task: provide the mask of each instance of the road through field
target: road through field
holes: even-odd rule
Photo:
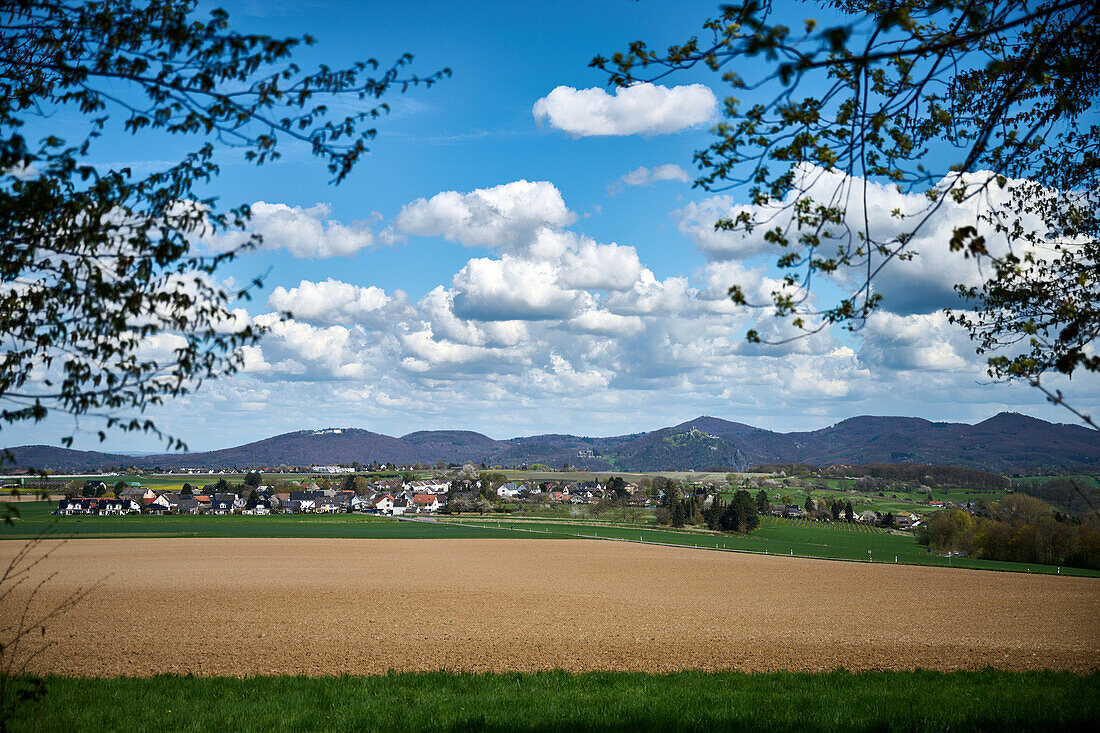
[[[750,671],[852,669],[1055,669],[1085,672],[1100,670],[1100,580],[966,570],[832,562],[594,541],[504,540],[202,539],[89,539],[64,543],[33,572],[57,574],[40,591],[41,608],[54,604],[79,587],[104,579],[88,597],[46,629],[45,639],[57,643],[30,662],[31,671],[94,676],[175,674],[230,675],[380,673],[390,670],[532,671],[545,669],[670,671],[686,669]],[[3,601],[0,621],[8,625],[23,605],[17,593]],[[23,543],[0,542],[0,561],[6,564]]]

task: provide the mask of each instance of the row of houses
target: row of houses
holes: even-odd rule
[[[602,499],[611,497],[613,492],[602,483],[593,481],[576,483],[552,482],[545,482],[541,484],[530,484],[510,482],[503,484],[496,489],[496,495],[503,499],[524,499],[537,498],[545,495],[548,500],[553,503],[583,504],[596,502]],[[637,492],[637,486],[627,482],[624,486],[627,493],[626,504],[636,506],[649,506],[653,503],[650,498]]]
[[[769,513],[773,516],[791,518],[806,518],[811,515],[802,507],[794,504],[790,505],[781,505],[771,505]],[[853,515],[852,522],[873,525],[883,523],[887,517],[884,513],[871,510],[866,510]],[[909,529],[920,523],[921,519],[918,515],[906,512],[899,512],[893,516],[893,526],[900,529]],[[833,521],[829,516],[822,516],[821,521]],[[838,521],[847,521],[843,512]]]
[[[208,513],[215,514],[248,513],[259,514],[270,513],[269,507],[259,500],[251,502],[235,494],[225,493],[210,495],[200,494],[185,496],[168,492],[135,498],[131,496],[105,497],[72,497],[59,500],[55,514],[67,516],[78,515],[165,514],[169,513],[190,514]]]
[[[55,513],[61,515],[119,515],[139,513],[144,514],[205,514],[226,515],[231,514],[264,515],[274,513],[325,513],[362,512],[396,515],[437,512],[445,503],[446,499],[436,494],[405,492],[390,493],[378,492],[361,496],[352,491],[340,491],[316,488],[299,491],[274,493],[262,490],[270,487],[261,487],[247,496],[229,492],[186,495],[180,493],[147,489],[139,496],[65,498],[60,500]]]

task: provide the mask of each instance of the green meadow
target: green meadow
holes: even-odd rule
[[[1081,676],[1051,672],[840,672],[754,674],[686,672],[663,675],[618,672],[469,674],[440,672],[359,677],[300,678],[296,677],[203,678],[164,676],[149,678],[46,678],[43,698],[19,706],[9,728],[14,731],[214,731],[322,730],[327,731],[638,731],[685,732],[747,730],[780,733],[792,731],[1093,731],[1100,720],[1100,675]]]
[[[983,569],[1054,574],[1060,570],[1053,566],[940,556],[917,544],[915,535],[856,524],[841,523],[825,524],[804,520],[762,517],[762,527],[748,535],[725,534],[696,529],[675,529],[643,524],[520,517],[515,515],[442,515],[432,521],[403,521],[389,517],[347,513],[251,516],[235,515],[87,516],[53,516],[54,502],[20,502],[20,517],[10,525],[0,525],[0,539],[24,540],[44,534],[57,539],[145,537],[434,539],[463,538],[600,539],[668,544],[694,548],[853,561]],[[1062,567],[1060,574],[1100,577],[1100,571]]]
[[[803,520],[762,517],[762,526],[748,535],[722,534],[703,530],[656,528],[652,525],[636,526],[608,523],[528,520],[505,517],[498,519],[472,517],[458,520],[441,518],[440,522],[481,526],[490,530],[513,529],[518,532],[526,531],[530,536],[592,538],[648,542],[709,549],[868,562],[908,564],[1054,574],[1060,571],[1055,566],[1015,563],[955,557],[950,558],[927,552],[911,533],[893,532],[863,525],[843,523],[824,524]],[[1100,577],[1100,571],[1062,567],[1060,574]]]
[[[263,516],[230,515],[92,516],[55,516],[50,514],[56,506],[56,502],[23,502],[18,505],[20,516],[12,525],[0,525],[0,539],[24,540],[44,534],[57,539],[86,538],[164,537],[272,538],[362,538],[385,539],[474,538],[516,536],[514,532],[490,530],[454,525],[398,521],[391,518],[357,514],[278,514]]]

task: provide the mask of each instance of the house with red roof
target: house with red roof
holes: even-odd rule
[[[417,512],[426,512],[430,513],[438,511],[440,507],[439,503],[438,496],[434,494],[415,494],[413,497],[413,503]]]

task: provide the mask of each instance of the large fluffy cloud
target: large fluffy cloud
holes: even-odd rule
[[[673,212],[681,230],[707,258],[717,261],[743,261],[766,253],[778,257],[781,251],[766,239],[771,231],[783,229],[792,245],[781,253],[801,253],[798,237],[810,230],[799,230],[791,214],[796,195],[807,196],[816,203],[842,207],[847,224],[824,227],[834,238],[822,237],[822,255],[831,255],[840,241],[849,236],[854,243],[862,235],[865,221],[871,241],[895,244],[902,235],[909,239],[904,250],[911,259],[895,258],[883,266],[873,279],[874,291],[884,296],[883,307],[899,314],[930,313],[946,307],[959,307],[960,301],[954,290],[955,284],[978,285],[985,279],[978,262],[948,248],[954,229],[964,226],[975,226],[992,254],[1002,254],[1008,250],[1008,241],[980,220],[983,214],[1008,202],[1009,188],[983,185],[992,175],[982,172],[965,175],[960,183],[953,174],[938,185],[941,191],[953,186],[965,185],[973,194],[956,201],[953,196],[942,196],[935,203],[923,193],[902,193],[894,186],[865,181],[837,171],[808,166],[796,172],[796,189],[785,200],[762,206],[740,204],[728,195],[715,196],[690,204]],[[714,225],[719,219],[734,219],[746,212],[758,223],[751,232],[715,230]],[[840,268],[830,279],[844,288],[858,287],[867,268]],[[1023,215],[1020,222],[1026,231],[1043,231],[1042,222],[1032,215]],[[876,252],[873,267],[883,262]]]
[[[875,313],[869,318],[862,335],[864,342],[860,355],[866,362],[892,370],[916,371],[921,373],[966,370],[973,373],[977,367],[975,354],[967,336],[957,327],[950,324],[945,313],[917,314],[904,316],[881,311]]]
[[[574,247],[563,252],[559,260],[560,268],[558,275],[559,282],[572,289],[617,291],[631,289],[641,275],[643,268],[635,248],[614,244],[601,245],[590,239],[583,239]]]
[[[577,216],[567,208],[558,189],[549,182],[520,180],[510,183],[464,193],[448,191],[437,194],[428,199],[417,199],[403,208],[395,221],[400,231],[419,236],[438,236],[468,246],[488,246],[525,245],[542,227],[564,227],[574,222]]]
[[[277,286],[268,298],[268,305],[281,311],[290,312],[296,320],[314,323],[354,322],[370,318],[383,309],[392,299],[381,289],[375,286],[361,287],[328,278],[325,282],[314,282],[302,280],[298,286],[289,289]]]
[[[283,249],[300,258],[327,258],[352,255],[363,249],[379,244],[380,240],[369,227],[357,225],[348,226],[331,218],[331,206],[322,203],[306,208],[278,203],[258,201],[251,206],[252,215],[250,229],[263,235],[263,248],[268,249]]]
[[[336,325],[320,327],[291,319],[283,320],[272,314],[257,317],[256,322],[269,330],[259,349],[251,354],[251,364],[247,359],[245,366],[251,371],[258,373],[271,372],[286,377],[319,381],[342,380],[361,380],[374,373],[378,365],[378,358],[369,358],[370,347],[366,342],[361,328]]]
[[[553,264],[545,261],[532,261],[505,255],[499,259],[479,258],[470,260],[454,278],[455,296],[455,312],[466,318],[486,321],[509,320],[541,320],[566,318],[577,311],[582,301],[582,294],[565,288],[558,283]]]
[[[600,88],[578,89],[561,85],[535,103],[532,110],[535,118],[576,137],[593,136],[651,135],[675,132],[705,123],[713,118],[717,108],[717,99],[709,88],[700,84],[669,87],[640,82],[629,87],[616,89],[613,95]]]
[[[753,211],[748,207],[736,204],[730,195],[711,196],[699,202],[692,202],[672,212],[681,233],[691,241],[707,257],[713,259],[746,259],[768,251],[772,246],[760,236],[737,231],[717,230],[714,225],[721,220],[733,220],[744,210]]]

